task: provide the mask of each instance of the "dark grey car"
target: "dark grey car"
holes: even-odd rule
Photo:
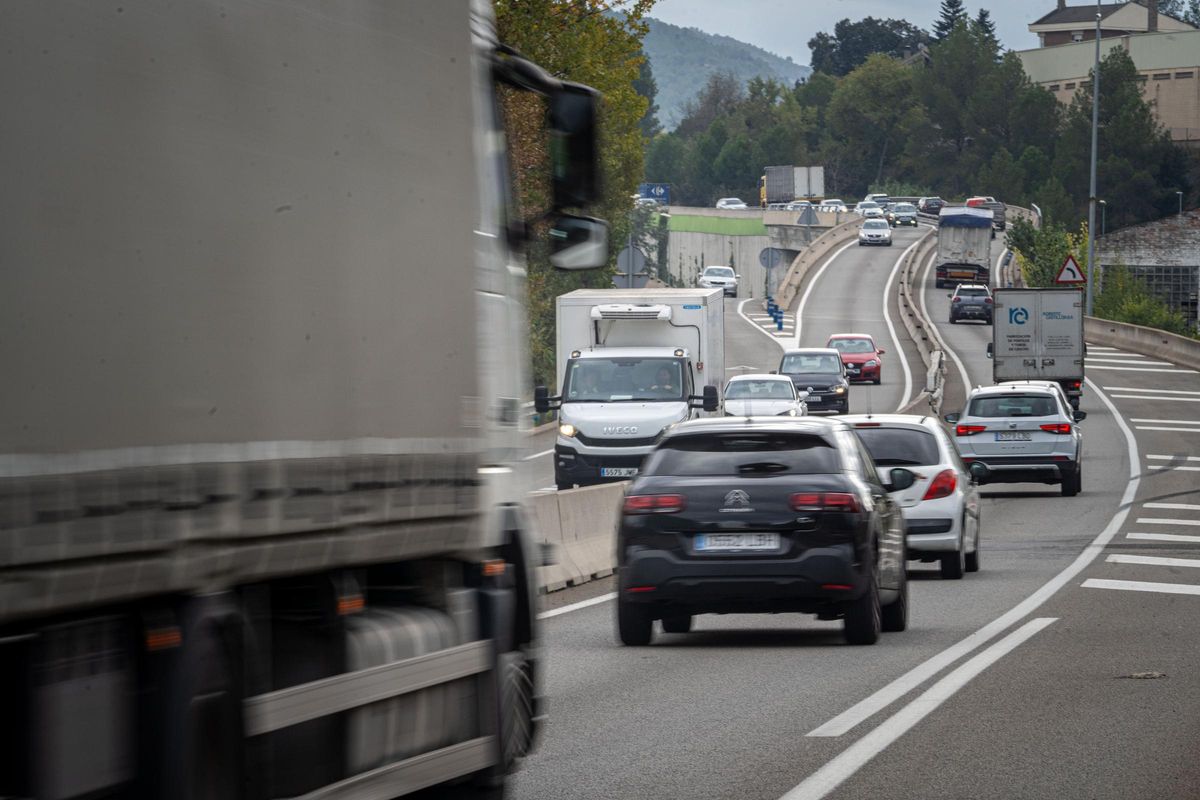
[[[989,325],[993,322],[994,303],[989,288],[981,284],[961,284],[956,287],[956,291],[947,295],[951,300],[949,315],[949,323],[955,324],[963,320],[977,320],[982,321]]]

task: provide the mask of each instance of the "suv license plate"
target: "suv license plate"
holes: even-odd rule
[[[723,534],[696,534],[694,541],[694,548],[696,552],[769,551],[779,550],[779,533],[747,533]]]
[[[602,477],[635,477],[638,473],[638,468],[626,467],[628,468],[601,468],[600,473]]]
[[[1031,441],[1031,434],[1028,432],[997,432],[995,435],[995,441]]]

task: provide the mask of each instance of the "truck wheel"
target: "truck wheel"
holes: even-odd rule
[[[650,644],[653,634],[652,625],[653,621],[649,608],[626,601],[622,598],[618,598],[617,605],[617,619],[618,637],[622,644],[629,646],[644,646]]]
[[[941,555],[940,560],[940,571],[942,579],[955,580],[962,579],[966,569],[965,542],[960,540],[958,548],[955,552]]]
[[[1082,464],[1077,464],[1071,474],[1064,477],[1061,486],[1061,495],[1067,497],[1072,497],[1077,495],[1081,489],[1081,477]]]

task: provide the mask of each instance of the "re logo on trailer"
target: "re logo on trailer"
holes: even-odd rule
[[[1022,307],[1013,307],[1009,309],[1009,320],[1010,324],[1019,325],[1023,325],[1027,323],[1029,317],[1029,313],[1027,309]]]

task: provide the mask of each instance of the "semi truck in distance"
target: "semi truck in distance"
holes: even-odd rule
[[[935,277],[937,289],[961,283],[974,283],[990,286],[991,258],[990,247],[993,236],[993,214],[990,210],[964,207],[943,207],[939,213],[935,267]]]
[[[795,166],[767,166],[760,178],[760,205],[764,208],[773,203],[788,203],[798,200],[807,200],[816,203],[824,198],[824,166]]]
[[[666,427],[698,415],[717,412],[724,381],[723,289],[719,288],[696,289],[576,290],[556,298],[558,396],[550,397],[545,386],[535,389],[535,404],[539,412],[557,408],[559,425],[554,451],[556,488],[632,479]]]
[[[524,220],[513,219],[499,92],[531,92],[543,98],[552,178],[551,262],[560,268],[589,269],[607,263],[607,226],[573,212],[597,199],[596,92],[560,81],[497,41],[490,3],[472,0],[431,3],[201,0],[165,5],[147,0],[63,2],[6,5],[0,15],[11,39],[0,58],[0,90],[20,111],[4,123],[0,316],[0,731],[0,796],[18,798],[390,798],[449,783],[455,796],[494,796],[532,742],[539,717],[535,571],[541,562],[514,473],[523,445],[519,410],[528,377],[524,309]]]
[[[1063,389],[1073,407],[1078,410],[1085,373],[1084,306],[1082,293],[1077,288],[1001,288],[994,291],[993,341],[988,346],[988,356],[993,360],[993,379],[996,383],[1019,380],[1040,380],[1057,382]]]

